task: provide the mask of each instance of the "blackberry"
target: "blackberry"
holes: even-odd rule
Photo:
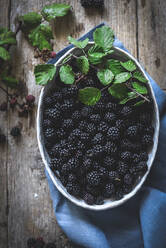
[[[107,136],[111,139],[115,141],[117,141],[120,137],[120,130],[116,127],[110,127],[107,132]]]
[[[67,183],[68,183],[67,179],[67,175],[63,175],[61,172],[60,180],[62,184],[66,187]]]
[[[133,111],[131,107],[129,106],[124,106],[122,109],[120,115],[121,113],[121,116],[125,117],[123,118],[129,117],[132,113]]]
[[[80,137],[81,141],[86,142],[89,140],[89,134],[85,132],[81,132]]]
[[[79,150],[83,151],[87,148],[86,147],[84,143],[81,142],[83,141],[78,141],[77,145],[78,149],[81,149]]]
[[[85,131],[86,130],[87,122],[83,120],[79,123],[79,129]]]
[[[103,205],[104,204],[104,200],[103,196],[98,196],[96,199],[95,204],[98,205]]]
[[[90,116],[90,121],[97,124],[100,122],[101,118],[99,114],[94,114]]]
[[[133,180],[133,178],[131,174],[126,174],[123,179],[125,184],[130,185],[132,184]]]
[[[90,149],[86,151],[86,157],[89,158],[93,158],[94,156],[95,154],[96,156],[96,152],[93,151],[93,149]],[[99,149],[103,149],[101,147],[96,149],[98,152]],[[102,151],[101,152],[102,154]],[[98,156],[98,153],[97,154]],[[100,154],[100,153],[99,152],[99,154]]]
[[[94,156],[100,156],[103,152],[103,147],[101,145],[97,145],[93,147],[93,152]]]
[[[115,193],[115,197],[114,195],[115,199],[115,200],[119,200],[122,199],[124,194],[122,189],[120,187]]]
[[[80,186],[77,184],[72,182],[68,182],[66,186],[66,188],[68,192],[69,193],[73,195],[78,197],[80,194]]]
[[[60,171],[63,176],[67,176],[69,174],[70,170],[70,166],[68,164],[64,164],[63,166],[62,164],[61,170],[62,171]]]
[[[93,137],[92,142],[94,144],[99,144],[103,143],[104,139],[103,135],[100,133],[98,133]]]
[[[47,109],[45,112],[45,114],[48,118],[56,120],[60,118],[61,114],[59,110],[56,108],[49,108],[51,109]]]
[[[140,155],[140,160],[145,161],[149,160],[148,159],[148,153],[144,152],[141,152]]]
[[[58,155],[59,155],[59,153],[61,149],[60,144],[57,144],[53,145],[53,146],[50,150],[49,148],[49,153],[53,155],[53,156]]]
[[[89,193],[85,193],[84,197],[83,195],[83,200],[89,205],[93,205],[95,203],[95,199],[94,196]]]
[[[108,177],[109,175],[109,180],[112,182],[118,181],[122,180],[120,178],[120,175],[118,174],[119,173],[114,170],[113,170],[109,172]]]
[[[138,165],[138,167],[147,168],[147,163],[145,161],[141,161]]]
[[[60,157],[64,157],[68,158],[70,154],[70,151],[67,149],[64,148],[59,151]]]
[[[108,172],[106,168],[102,167],[99,166],[98,171],[103,178],[106,178],[108,176]]]
[[[106,122],[102,122],[104,121],[100,122],[97,128],[98,128],[98,132],[105,133],[108,131],[109,127]]]
[[[82,169],[83,167],[84,171],[88,171],[91,167],[92,166],[92,162],[91,159],[85,159],[82,164]]]
[[[103,102],[99,101],[94,105],[94,106],[96,110],[100,111],[104,110],[105,106]]]
[[[107,102],[106,109],[109,111],[117,112],[119,109],[118,108],[118,104],[112,102],[109,102],[108,104]]]
[[[115,165],[116,161],[113,157],[107,156],[106,156],[103,161],[105,167],[111,169],[113,169]]]
[[[13,127],[10,132],[10,133],[13,137],[17,137],[21,135],[21,131],[19,127]]]
[[[107,154],[110,155],[110,154],[115,155],[117,152],[117,148],[116,144],[110,141],[108,141],[105,146],[104,148]]]
[[[73,105],[74,105],[73,99],[67,99],[65,100],[64,101],[64,102],[61,106],[61,110],[64,111],[71,111],[73,109]]]
[[[27,247],[30,248],[34,248],[36,244],[36,239],[34,238],[29,238],[27,241]]]
[[[35,96],[31,95],[27,95],[26,98],[26,102],[29,104],[33,104],[35,101]]]
[[[64,97],[73,97],[71,98],[75,97],[76,98],[78,94],[78,88],[75,86],[69,86],[71,87],[67,87],[63,88],[62,93]]]
[[[131,141],[127,139],[123,139],[121,142],[121,149],[122,151],[127,150],[132,151],[133,149],[133,145]]]
[[[142,138],[142,144],[146,147],[154,145],[153,144],[153,139],[151,135],[146,134],[146,136],[145,134]]]
[[[96,82],[92,81],[94,80],[90,78],[88,78],[85,83],[85,86],[88,87],[95,87],[96,86]]]
[[[72,119],[75,121],[79,121],[81,118],[80,112],[78,110],[74,111],[74,113],[72,115]]]
[[[125,151],[121,153],[120,156],[120,157],[123,161],[128,162],[131,160],[132,156],[130,151]]]
[[[6,136],[4,134],[0,134],[0,144],[2,144],[6,142]]]
[[[100,195],[101,193],[101,189],[98,187],[93,186],[88,184],[87,186],[86,184],[86,188],[87,192],[91,194],[96,197]]]
[[[123,184],[122,189],[124,194],[129,194],[127,193],[131,192],[132,188],[131,185],[125,184]]]
[[[116,115],[114,114],[115,113],[107,112],[104,117],[104,119],[107,123],[112,124],[114,124],[116,120]]]
[[[53,93],[52,97],[55,101],[59,101],[58,102],[62,100],[63,97],[61,92],[59,91],[57,91]]]
[[[104,195],[107,199],[108,198],[114,195],[115,191],[115,186],[111,183],[109,183],[105,185],[104,191]]]
[[[77,180],[77,179],[75,175],[71,173],[71,174],[68,175],[68,182],[76,182]]]
[[[71,119],[65,119],[62,124],[62,126],[63,128],[69,130],[67,129],[72,129],[74,126],[73,120]]]
[[[53,158],[52,160],[51,158],[50,164],[51,168],[55,170],[57,170],[59,166],[59,159],[57,158]]]
[[[82,108],[81,112],[81,116],[85,118],[89,117],[89,116],[92,112],[92,108],[88,106],[86,106]]]
[[[77,170],[77,169],[79,166],[79,162],[77,158],[73,158],[69,159],[69,160],[67,164],[69,167],[71,171],[73,171]]]
[[[150,135],[151,136],[155,135],[154,134],[154,127],[152,126],[150,126],[148,127],[144,130],[146,134]]]
[[[49,96],[48,96],[44,98],[44,105],[47,107],[52,107],[54,103],[53,98]]]
[[[64,129],[63,128],[59,128],[56,132],[56,136],[60,139],[65,137],[66,135],[66,133]]]
[[[89,123],[86,127],[86,131],[90,134],[93,135],[96,131],[96,127],[93,123]]]
[[[118,165],[117,170],[120,176],[124,176],[127,172],[128,171],[128,167],[127,164],[122,161],[119,161]]]
[[[128,126],[127,132],[126,132],[128,137],[130,137],[128,138],[133,140],[134,138],[134,141],[137,137],[138,139],[138,132],[139,130],[137,126],[130,126],[129,128]]]
[[[118,119],[115,124],[115,125],[119,130],[123,131],[125,129],[125,125],[124,120],[120,119]]]
[[[47,119],[43,120],[43,128],[46,129],[52,127],[53,125],[52,121],[50,119]]]
[[[56,248],[57,246],[53,243],[47,243],[46,247],[44,248]]]
[[[134,164],[138,164],[140,161],[140,156],[138,154],[134,153],[132,159],[132,160]]]
[[[89,185],[95,186],[99,186],[101,184],[102,180],[101,176],[100,175],[97,171],[91,171],[91,172],[87,174],[87,181]]]

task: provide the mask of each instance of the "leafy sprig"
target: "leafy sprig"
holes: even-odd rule
[[[111,59],[111,55],[114,51],[113,42],[114,44],[114,34],[111,28],[107,26],[103,26],[95,30],[93,34],[94,44],[92,45],[88,45],[89,39],[87,38],[83,40],[79,41],[69,36],[68,38],[69,42],[80,50],[80,56],[77,56],[71,53],[63,60],[62,64],[58,64],[56,72],[59,72],[60,77],[61,81],[65,84],[75,84],[80,80],[76,80],[76,76],[72,68],[72,60],[75,59],[78,68],[80,72],[80,78],[82,79],[84,75],[88,74],[90,67],[96,70],[97,76],[100,82],[104,87],[103,89],[99,89],[94,87],[87,87],[80,90],[79,91],[78,97],[81,102],[87,105],[94,105],[100,100],[101,96],[101,91],[106,90],[114,97],[119,100],[119,104],[124,104],[134,99],[138,99],[142,98],[144,100],[139,101],[135,106],[142,104],[146,101],[149,101],[147,97],[148,89],[146,84],[147,80],[143,75],[137,68],[137,66],[133,60],[122,61],[115,59],[113,55]],[[45,84],[53,79],[52,73],[50,77],[44,78]],[[36,79],[37,84],[44,84],[38,79],[39,75],[35,73]],[[43,67],[44,71],[46,69]]]

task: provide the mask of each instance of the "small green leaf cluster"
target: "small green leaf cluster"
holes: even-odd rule
[[[100,89],[93,87],[87,87],[80,90],[78,97],[81,102],[87,105],[93,105],[97,103],[100,99],[102,90],[107,90],[114,97],[119,100],[119,104],[124,104],[133,99],[142,97],[141,101],[135,105],[143,104],[148,99],[144,96],[148,94],[148,90],[146,84],[147,80],[141,72],[137,68],[137,66],[133,60],[122,61],[115,59],[111,55],[114,51],[113,42],[114,44],[114,34],[111,28],[107,26],[103,26],[94,30],[93,36],[94,44],[89,46],[88,47],[89,39],[87,38],[84,40],[77,40],[69,36],[68,39],[71,44],[81,50],[80,56],[76,56],[71,53],[65,58],[61,64],[57,65],[57,70],[54,65],[48,65],[52,67],[47,68],[47,65],[43,65],[43,72],[47,72],[47,79],[43,76],[37,74],[35,69],[35,75],[37,84],[44,85],[54,78],[52,73],[54,70],[54,73],[58,72],[61,80],[65,84],[72,84],[77,83],[76,76],[73,70],[71,61],[75,60],[77,66],[81,76],[87,75],[90,69],[91,68],[95,69],[98,78],[100,82],[105,88]]]

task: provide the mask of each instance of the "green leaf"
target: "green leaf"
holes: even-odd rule
[[[116,76],[116,75],[121,73],[125,71],[123,67],[122,68],[121,64],[119,60],[112,59],[108,59],[110,60],[107,60],[106,67],[111,70],[114,75]]]
[[[5,85],[11,88],[16,88],[19,83],[19,81],[17,79],[10,76],[6,76],[2,77],[3,84],[4,82],[5,84]]]
[[[18,20],[21,22],[22,22],[21,30],[26,33],[28,33],[33,29],[37,27],[41,22],[42,20],[42,16],[39,14],[35,12],[30,12],[22,16],[19,16]]]
[[[0,27],[0,34],[8,32],[8,29],[4,27]]]
[[[116,75],[115,78],[114,84],[117,84],[125,82],[129,79],[131,78],[131,74],[127,72],[123,72],[121,73]]]
[[[0,48],[0,58],[1,58],[6,61],[7,60],[11,59],[10,58],[10,54],[9,53],[5,48],[1,47]]]
[[[136,71],[135,73],[134,71],[133,77],[139,81],[145,83],[149,81],[143,76],[143,75],[140,71]]]
[[[133,87],[138,93],[143,94],[148,94],[148,90],[147,90],[146,86],[145,86],[138,82],[132,82],[132,85]]]
[[[103,85],[107,85],[111,83],[114,77],[114,74],[110,71],[112,70],[107,69],[103,69],[99,71],[98,71],[97,75],[100,81]]]
[[[98,64],[102,62],[103,57],[106,55],[101,48],[100,48],[96,45],[92,46],[88,51],[88,58],[90,62],[90,63],[94,64]]]
[[[132,71],[136,70],[136,66],[134,62],[131,60],[124,62],[120,62],[123,67],[128,71],[132,72]]]
[[[120,101],[119,104],[124,104],[133,99],[137,98],[139,96],[134,92],[129,92],[127,97]]]
[[[115,84],[113,85],[108,88],[108,92],[114,97],[121,100],[127,97],[128,95],[128,91],[127,87],[123,84]]]
[[[52,32],[50,26],[47,24],[40,24],[39,26],[32,31],[30,33],[28,36],[30,41],[33,46],[37,47],[41,50],[45,49],[52,50],[52,47],[49,42],[52,37]]]
[[[75,80],[75,76],[73,70],[72,72],[72,67],[69,65],[64,65],[63,67],[62,65],[59,72],[61,81],[65,83],[66,84],[73,84]]]
[[[109,51],[113,45],[114,39],[114,34],[111,28],[107,26],[106,27],[105,25],[100,28],[98,28],[94,31],[93,36],[94,41],[96,44],[97,45],[102,48],[105,52]]]
[[[6,29],[4,29],[3,32],[0,32],[0,45],[10,44],[14,44],[12,45],[16,44],[16,40],[15,33],[11,31],[9,31]]]
[[[145,101],[146,100],[142,100],[138,101],[138,102],[134,104],[134,106],[138,106],[142,105]]]
[[[72,56],[72,54],[68,54],[70,55],[66,56],[62,62],[62,63],[66,63]]]
[[[92,87],[87,87],[83,89],[80,89],[79,92],[79,96],[78,94],[79,99],[83,104],[90,105],[94,105],[100,100],[101,96],[101,92],[98,88]]]
[[[50,64],[40,64],[36,66],[34,72],[37,86],[38,85],[45,85],[54,78],[54,76],[56,72],[56,67],[54,65]]]
[[[89,41],[89,40],[87,37],[86,39],[82,41],[78,41],[70,36],[68,36],[68,39],[70,43],[77,47],[81,49],[84,49],[87,45]]]
[[[66,15],[70,9],[71,6],[67,4],[61,4],[53,3],[55,4],[47,5],[42,9],[41,13],[43,16],[45,20],[50,21],[55,18],[57,17],[61,17]]]
[[[89,63],[88,59],[84,56],[80,56],[77,60],[77,65],[80,70],[83,74],[87,74],[89,70]]]

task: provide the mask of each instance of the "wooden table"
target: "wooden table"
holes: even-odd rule
[[[54,215],[48,187],[44,172],[44,168],[38,148],[36,137],[36,108],[32,117],[19,119],[11,110],[6,113],[0,111],[0,126],[4,131],[8,138],[8,142],[5,147],[0,147],[0,244],[0,248],[22,248],[26,247],[26,242],[29,237],[34,236],[41,236],[47,241],[57,241],[57,247],[70,247],[69,243],[58,226]],[[66,36],[71,35],[77,38],[96,25],[105,20],[114,30],[116,35],[125,45],[129,50],[140,62],[161,87],[162,89],[166,89],[166,18],[166,0],[105,0],[105,8],[103,12],[92,10],[85,11],[81,6],[79,0],[58,1],[30,0],[0,0],[0,24],[15,30],[15,18],[19,15],[24,14],[30,11],[39,11],[46,3],[57,2],[65,2],[73,5],[73,12],[58,23],[56,30],[56,41],[58,45],[53,48],[57,51],[67,45]],[[36,96],[36,107],[41,87],[35,85],[33,70],[35,64],[40,63],[39,59],[35,59],[33,49],[24,38],[20,32],[17,36],[18,44],[12,51],[14,57],[13,61],[14,71],[14,75],[21,80],[22,84],[26,84],[26,91]],[[21,141],[17,143],[11,136],[10,129],[20,121],[23,125]],[[0,104],[7,97],[0,91]]]

